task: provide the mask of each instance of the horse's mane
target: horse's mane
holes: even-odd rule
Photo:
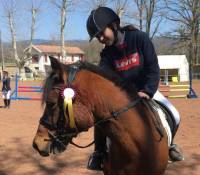
[[[102,68],[98,66],[85,61],[80,61],[75,63],[67,65],[60,63],[64,71],[65,71],[69,72],[70,66],[75,66],[79,67],[80,70],[84,69],[99,75],[103,77],[108,80],[112,81],[115,85],[124,90],[128,93],[131,98],[133,98],[137,97],[137,92],[133,83],[123,79],[117,73],[110,69],[102,69]],[[48,93],[56,83],[63,83],[61,79],[60,81],[58,75],[54,72],[52,71],[46,79],[44,85],[44,89],[42,101],[44,102],[46,99]]]

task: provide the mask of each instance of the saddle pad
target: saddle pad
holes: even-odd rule
[[[161,108],[157,108],[157,111],[159,115],[160,119],[165,130],[168,138],[168,146],[170,146],[172,141],[172,133],[170,127],[166,118],[166,115]]]

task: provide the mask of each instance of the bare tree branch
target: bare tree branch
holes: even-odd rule
[[[30,33],[31,31],[30,40],[30,45],[28,50],[24,50],[24,46],[23,48],[22,45],[17,42],[16,23],[18,20],[16,19],[17,11],[17,2],[14,0],[10,0],[12,1],[3,1],[4,6],[4,10],[7,21],[10,31],[12,43],[12,47],[14,58],[19,69],[19,73],[21,73],[21,71],[24,66],[29,59],[31,59],[31,52],[32,44],[34,36],[36,19],[36,15],[39,11],[39,8],[35,8],[32,0],[31,9],[31,18],[32,16],[31,22],[31,26]],[[21,52],[18,51],[22,50],[21,51]]]
[[[66,57],[65,42],[65,40],[64,31],[66,26],[67,14],[75,5],[78,2],[75,0],[61,0],[60,4],[59,2],[55,0],[51,0],[52,3],[59,9],[60,13],[60,36],[61,50],[61,54],[63,59],[67,58]]]
[[[155,28],[154,29],[154,30],[151,36],[151,39],[153,39],[153,38],[157,32],[162,21],[162,16],[157,23]]]
[[[9,28],[11,35],[12,42],[12,46],[14,58],[17,61],[15,62],[19,62],[20,61],[18,55],[17,51],[16,36],[16,32],[14,20],[14,16],[16,12],[16,10],[15,1],[12,1],[10,5],[9,3],[4,1],[3,5],[4,4],[5,17],[6,16],[8,22]]]
[[[145,32],[150,36],[148,37],[153,38],[158,31],[159,29],[160,24],[161,24],[163,19],[162,16],[163,16],[162,11],[163,7],[161,7],[161,0],[134,0],[134,3],[137,8],[138,14],[139,17],[135,17],[135,15],[133,15],[130,17],[135,19],[139,22],[139,26],[140,30],[145,30]],[[156,25],[151,25],[154,23]]]
[[[122,0],[124,1],[120,0],[115,0],[114,3],[114,9],[117,15],[121,18],[122,18],[122,17],[125,12],[127,8],[128,2],[128,0]]]
[[[196,46],[198,42],[200,26],[200,1],[198,0],[177,0],[176,3],[173,1],[169,0],[165,0],[166,6],[169,11],[169,14],[165,17],[168,19],[172,21],[179,22],[183,30],[179,30],[180,32],[184,32],[185,33],[180,33],[180,37],[182,35],[188,35],[188,38],[190,38],[186,50],[188,50],[188,54],[189,62],[191,69],[194,64],[199,64],[200,62],[200,58],[197,58],[197,51]]]
[[[108,4],[109,4],[113,1],[111,0],[81,0],[80,3],[81,10],[80,11],[84,13],[86,13],[90,12],[90,11],[98,8],[99,7],[108,6]]]
[[[145,3],[144,5],[145,1],[146,0],[134,0],[137,6],[137,7],[139,14],[139,27],[141,31],[143,28],[143,17],[144,9]]]

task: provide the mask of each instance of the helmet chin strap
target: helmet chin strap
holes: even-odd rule
[[[117,26],[113,26],[113,25],[110,27],[113,32],[114,36],[114,40],[112,44],[113,45],[115,45],[118,41],[118,30]]]

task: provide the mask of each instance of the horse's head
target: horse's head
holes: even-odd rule
[[[60,63],[56,58],[50,57],[52,71],[46,80],[44,87],[43,98],[43,102],[45,103],[45,107],[43,115],[40,119],[39,125],[35,137],[33,141],[33,147],[43,156],[47,156],[51,153],[55,153],[65,151],[66,147],[77,134],[82,131],[86,130],[93,125],[93,119],[92,112],[81,100],[81,90],[78,88],[79,84],[77,76],[81,71],[77,70],[80,68],[76,65],[71,65],[67,66]]]

